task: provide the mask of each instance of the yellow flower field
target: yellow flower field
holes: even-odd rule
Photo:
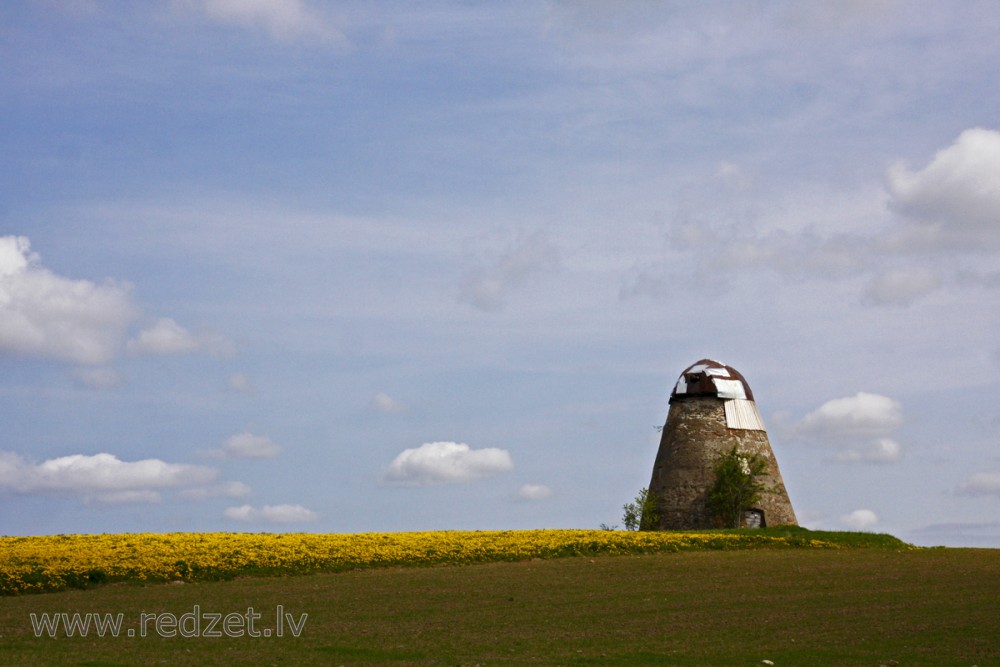
[[[799,547],[836,548],[835,544],[813,539],[778,537],[756,532],[721,533],[639,532],[596,530],[518,530],[510,531],[455,531],[343,534],[198,533],[70,535],[27,537],[0,537],[0,595],[53,591],[115,581],[143,582],[188,581],[228,579],[241,575],[298,574],[386,566],[409,566],[474,563],[583,555],[616,555],[691,550]]]

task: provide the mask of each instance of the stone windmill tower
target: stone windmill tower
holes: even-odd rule
[[[713,467],[719,456],[737,446],[738,451],[758,455],[766,464],[765,474],[759,479],[766,486],[757,506],[744,509],[744,522],[748,527],[798,524],[749,384],[737,370],[716,361],[703,358],[682,372],[670,397],[670,406],[653,469],[649,490],[657,505],[660,517],[659,529],[698,529],[718,527],[707,505],[707,494],[715,479]]]

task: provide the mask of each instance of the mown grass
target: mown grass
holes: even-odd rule
[[[863,537],[869,548],[725,550],[495,562],[452,567],[393,567],[291,577],[243,578],[222,582],[136,586],[121,584],[0,600],[0,665],[200,665],[204,664],[277,665],[761,665],[764,659],[779,665],[949,665],[1000,665],[1000,551],[965,549],[897,549],[889,539]],[[264,627],[274,626],[269,614],[280,605],[294,614],[309,613],[301,635],[265,638],[145,637],[35,637],[28,615],[49,612],[122,612],[130,628],[142,612],[185,614],[195,606],[222,614],[252,607],[262,614]]]

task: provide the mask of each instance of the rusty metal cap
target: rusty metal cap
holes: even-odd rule
[[[750,387],[743,375],[730,366],[711,359],[701,359],[684,370],[681,374],[671,394],[670,401],[699,397],[713,397],[721,399],[739,399],[754,400]]]

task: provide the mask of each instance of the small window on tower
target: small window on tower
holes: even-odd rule
[[[763,510],[757,509],[749,509],[744,511],[744,525],[748,528],[762,528],[766,527],[766,524]]]

